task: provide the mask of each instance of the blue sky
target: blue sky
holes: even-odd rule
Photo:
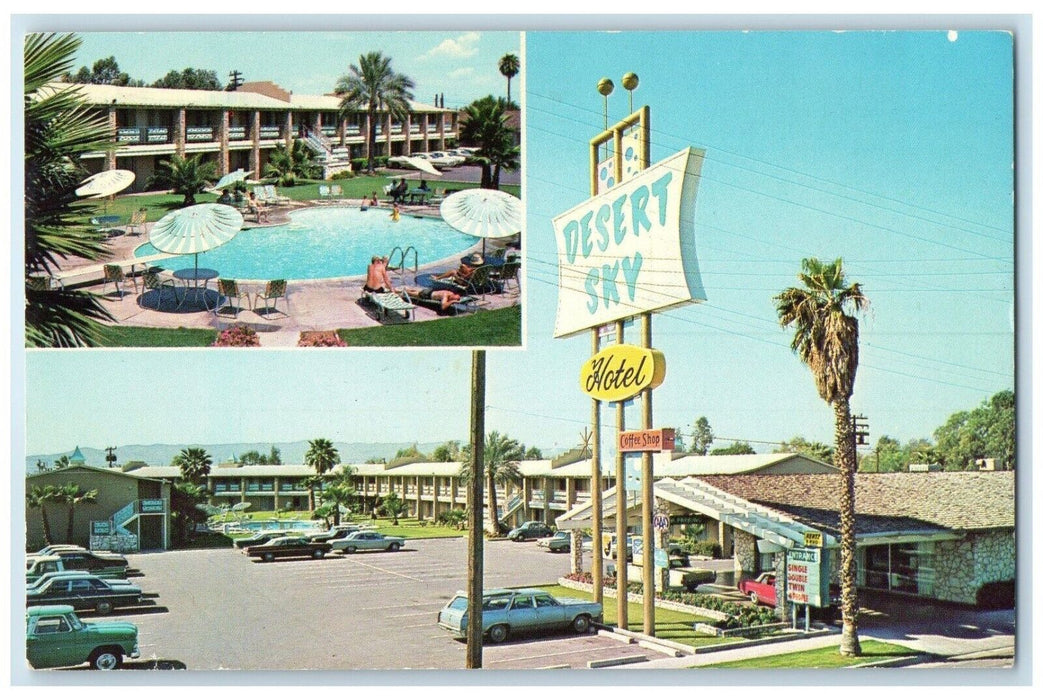
[[[214,70],[223,84],[229,82],[228,73],[237,69],[246,81],[270,80],[297,94],[324,94],[332,91],[339,77],[348,73],[350,64],[358,65],[359,55],[376,49],[393,58],[393,69],[412,77],[415,83],[414,96],[419,102],[432,103],[435,93],[444,94],[447,107],[459,107],[490,93],[503,94],[506,82],[496,66],[500,57],[509,52],[520,54],[520,35],[516,32],[457,31],[453,32],[418,31],[346,32],[253,32],[81,32],[83,41],[75,65],[91,67],[98,59],[114,56],[121,70],[149,85],[173,69],[191,68]],[[512,97],[518,83],[512,80]]]
[[[1010,35],[986,32],[854,32],[530,33],[526,37],[527,348],[488,352],[487,427],[542,447],[563,449],[575,444],[589,420],[589,400],[579,391],[578,373],[589,352],[590,338],[552,339],[557,277],[551,218],[587,199],[586,143],[604,124],[596,81],[606,75],[618,85],[608,104],[612,122],[628,113],[620,76],[634,70],[641,80],[633,102],[652,105],[653,163],[689,145],[707,150],[696,210],[696,242],[707,302],[655,315],[652,343],[667,356],[667,377],[654,396],[655,425],[689,428],[697,416],[707,416],[723,446],[728,438],[748,440],[761,453],[795,435],[832,442],[832,411],[817,396],[811,376],[789,350],[790,333],[777,325],[770,297],[795,282],[802,257],[843,258],[850,279],[861,282],[873,305],[861,325],[861,361],[852,409],[869,417],[872,443],[883,433],[902,440],[927,436],[953,412],[972,408],[999,390],[1013,388],[1013,85]],[[323,436],[339,441],[443,441],[467,436],[470,353],[463,351],[246,352],[242,351],[30,352],[27,365],[27,451],[34,454],[109,444],[296,440]],[[268,44],[254,55],[258,73],[300,92],[327,67],[290,68]],[[395,57],[398,70],[417,70],[398,59],[431,50],[443,39],[393,45],[377,43]],[[90,58],[115,54],[122,69],[147,80],[159,77],[125,59],[119,44],[108,42]],[[328,70],[333,79],[368,45],[354,45]],[[245,62],[224,66],[186,56],[179,64],[254,72]],[[490,92],[503,82],[493,65]],[[449,90],[423,79],[426,92]],[[493,64],[509,44],[490,50]]]

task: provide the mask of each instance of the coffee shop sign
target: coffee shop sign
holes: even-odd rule
[[[554,337],[562,337],[642,313],[666,309],[706,299],[696,257],[694,229],[695,201],[704,153],[700,150],[686,148],[554,219],[559,268],[559,300]]]
[[[586,394],[597,400],[612,402],[626,400],[646,389],[653,389],[659,386],[665,377],[666,365],[664,356],[660,351],[631,345],[620,344],[608,347],[588,359],[582,367],[580,377],[581,387]]]

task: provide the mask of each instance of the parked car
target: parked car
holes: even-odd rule
[[[333,549],[328,542],[311,542],[308,538],[301,536],[286,536],[273,539],[263,544],[251,546],[246,549],[246,554],[252,558],[257,558],[269,563],[279,557],[296,557],[309,556],[315,559],[321,559]]]
[[[548,549],[552,553],[571,552],[571,542],[572,536],[570,531],[562,530],[549,537],[542,538],[537,540],[537,546]],[[584,551],[592,551],[592,538],[588,535],[584,534],[582,537],[582,547]]]
[[[776,577],[774,573],[768,572],[763,572],[754,579],[748,579],[740,581],[738,585],[738,590],[745,595],[755,604],[762,604],[774,607],[776,603],[775,581]]]
[[[40,579],[42,575],[58,572],[65,572],[70,570],[65,564],[61,557],[50,555],[32,557],[27,560],[26,579],[26,584],[31,584]]]
[[[108,614],[117,607],[131,607],[141,603],[142,588],[123,580],[106,580],[92,574],[80,572],[68,572],[59,574],[49,574],[35,586],[26,589],[26,606],[41,605],[69,605],[78,610],[94,610],[100,614]]]
[[[262,531],[248,537],[241,538],[235,541],[234,546],[240,549],[245,550],[249,547],[266,543],[273,539],[290,535],[288,530],[273,530],[271,531]]]
[[[96,552],[80,548],[82,549],[63,549],[46,556],[56,557],[61,560],[63,570],[86,571],[105,578],[125,578],[129,567],[127,559],[123,555],[106,552]],[[40,557],[27,557],[27,567],[31,567],[39,561]]]
[[[138,628],[129,622],[113,621],[85,623],[76,615],[72,606],[66,605],[30,606],[26,612],[26,644],[27,660],[33,668],[42,669],[77,665],[89,662],[92,668],[100,670],[112,670],[120,667],[124,658],[139,658]]]
[[[360,530],[361,526],[354,524],[345,524],[336,526],[325,532],[318,534],[309,536],[308,539],[313,542],[326,542],[335,539],[340,539],[345,537],[349,534]]]
[[[399,155],[388,158],[387,163],[390,166],[400,168],[410,168],[414,167],[409,161],[408,159],[414,156]]]
[[[464,163],[467,158],[460,156],[450,155],[445,152],[429,152],[431,153],[416,154],[417,156],[429,161],[438,169],[446,169],[456,167]]]
[[[91,551],[86,548],[79,545],[71,544],[52,544],[44,547],[36,552],[30,554],[27,556],[46,556],[55,554],[60,551]]]
[[[550,536],[554,534],[553,528],[540,521],[527,521],[520,526],[509,531],[508,538],[514,541],[518,542],[530,539],[536,539]]]
[[[580,634],[587,633],[594,622],[601,622],[603,618],[603,607],[599,603],[576,599],[556,598],[542,589],[526,588],[522,589],[499,589],[487,591],[483,593],[482,616],[483,633],[494,643],[504,642],[513,632],[526,632],[570,629]],[[438,625],[452,633],[455,638],[465,638],[467,630],[467,594],[459,590],[438,614]]]
[[[361,530],[352,533],[343,538],[330,541],[329,544],[335,549],[348,554],[358,551],[378,550],[383,551],[398,551],[405,544],[405,539],[401,537],[388,536],[373,530]]]

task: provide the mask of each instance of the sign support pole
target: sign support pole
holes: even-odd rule
[[[600,422],[601,418],[601,402],[597,399],[592,399],[591,405],[592,439],[591,468],[591,494],[593,539],[594,543],[592,555],[592,571],[594,599],[596,603],[603,604],[604,592],[603,572],[604,568],[601,541],[603,527],[602,520],[603,510],[602,505],[601,438]],[[596,355],[599,351],[600,342],[598,328],[591,331],[592,347],[592,354]]]
[[[485,350],[476,350],[472,352],[471,451],[471,478],[468,489],[468,616],[466,658],[466,669],[482,668],[483,640],[483,627],[482,612],[484,581],[484,418],[485,394]],[[493,513],[494,520],[498,517]]]
[[[643,558],[642,564],[643,594],[643,633],[654,637],[655,629],[655,606],[654,543],[652,525],[652,518],[654,502],[653,491],[652,456],[651,452],[643,452],[642,457],[642,526]],[[642,404],[642,430],[652,429],[652,391],[650,387],[643,391]],[[651,314],[646,312],[642,316],[642,346],[647,349],[652,347],[651,340]]]
[[[617,601],[617,626],[624,629],[628,628],[628,608],[627,587],[628,579],[626,543],[628,511],[624,452],[617,449],[616,454],[616,579]],[[625,421],[624,402],[620,401],[616,403],[616,424],[617,434],[625,430]],[[624,322],[620,319],[616,324],[616,344],[624,344]]]

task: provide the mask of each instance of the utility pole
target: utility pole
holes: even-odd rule
[[[236,91],[243,83],[242,74],[238,70],[234,70],[229,73],[230,82],[225,91]]]
[[[472,354],[471,449],[471,478],[468,490],[468,525],[469,529],[468,570],[468,609],[466,669],[482,669],[483,620],[482,616],[484,565],[484,529],[483,525],[484,503],[484,415],[485,393],[485,350],[474,350]]]

